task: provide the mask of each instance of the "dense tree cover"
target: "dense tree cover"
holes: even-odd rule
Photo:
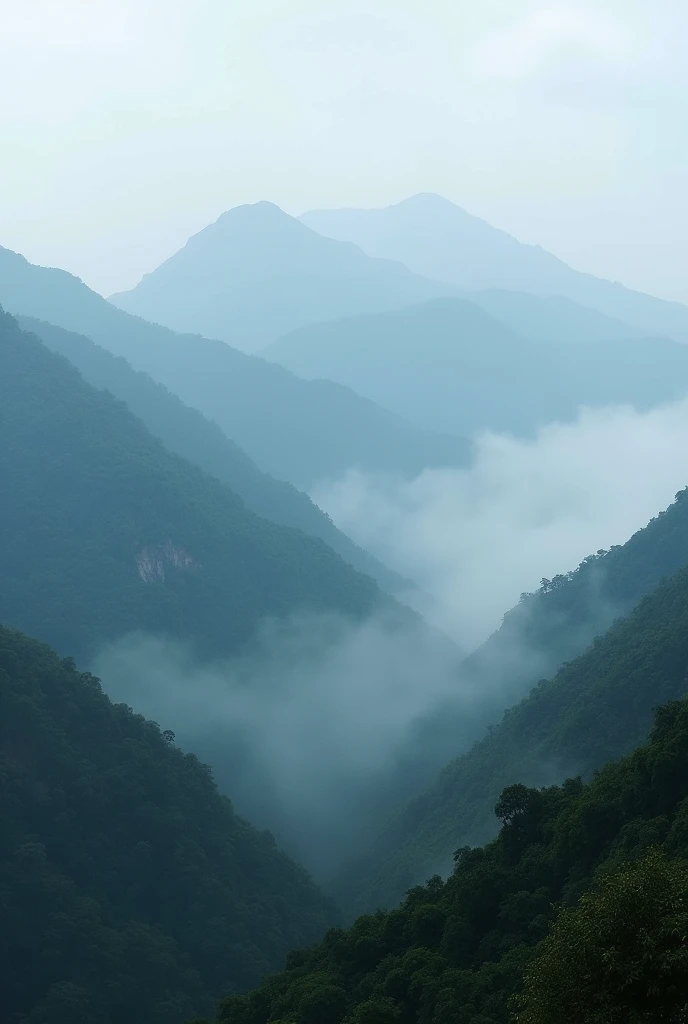
[[[670,615],[682,615],[681,577],[661,589],[630,618],[575,660],[616,619],[627,613],[664,578],[688,563],[688,491],[681,491],[670,506],[624,544],[588,557],[576,571],[543,582],[539,592],[522,596],[521,602],[506,615],[500,629],[459,668],[459,686],[481,694],[473,708],[457,707],[450,702],[422,725],[413,750],[422,752],[406,769],[418,794],[386,820],[367,853],[349,864],[331,886],[341,905],[359,912],[395,903],[412,882],[449,863],[456,842],[482,840],[489,835],[492,805],[501,788],[515,778],[530,782],[555,780],[570,771],[588,772],[641,741],[654,702],[684,692],[680,666],[655,680],[628,660],[628,652],[637,650],[636,628],[659,644],[662,627],[662,603],[667,595],[676,594]],[[454,758],[426,788],[418,784],[440,756]],[[584,706],[591,712],[578,732],[571,726]],[[522,699],[535,686],[530,696],[501,719],[504,707]],[[632,678],[633,701],[627,702],[623,693]],[[551,683],[534,684],[563,666]],[[632,636],[632,645],[625,650],[619,637]],[[673,633],[673,643],[681,642],[680,630]]]
[[[304,324],[326,321],[346,314],[389,309],[451,292],[451,287],[417,276],[400,263],[370,258],[358,247],[323,237],[268,201],[232,208],[187,241],[185,246],[145,276],[133,289],[110,296],[113,303],[129,312],[177,330],[197,332],[224,340],[245,351],[257,351],[287,331]]]
[[[355,242],[370,256],[401,261],[414,272],[470,290],[496,289],[542,296],[562,296],[611,318],[616,318],[647,335],[661,335],[688,342],[688,307],[678,302],[667,301],[573,269],[539,246],[525,244],[438,195],[419,194],[387,208],[358,210],[354,209],[317,210],[304,213],[300,219],[313,229],[333,238]]]
[[[516,784],[505,790],[494,809],[502,824],[498,837],[482,848],[456,850],[454,870],[445,883],[437,876],[411,890],[399,908],[360,917],[349,930],[332,929],[318,946],[290,954],[284,972],[268,979],[252,994],[230,996],[219,1004],[216,1021],[237,1024],[506,1024],[516,1008],[523,1024],[610,1024],[639,1020],[683,1022],[676,1012],[688,1005],[685,932],[688,916],[688,821],[688,701],[670,702],[659,710],[650,742],[624,759],[607,765],[586,786],[578,777],[559,786],[535,789]]]
[[[260,471],[253,461],[213,423],[143,372],[134,370],[127,361],[114,355],[85,337],[29,317],[18,317],[17,321],[23,329],[34,333],[51,349],[67,357],[93,386],[106,389],[126,403],[133,413],[141,419],[149,431],[163,442],[167,449],[193,462],[225,483],[254,511],[270,520],[320,538],[358,570],[374,578],[385,590],[399,592],[408,583],[346,537],[305,493]]]
[[[17,254],[0,247],[0,304],[11,313],[28,315],[82,334],[146,372],[187,403],[211,419],[265,471],[306,491],[323,478],[337,477],[354,465],[369,470],[412,475],[429,466],[463,466],[470,459],[471,445],[463,439],[424,431],[332,381],[303,381],[282,367],[243,353],[221,341],[193,335],[181,335],[120,310],[71,275],[61,270],[33,266]]]
[[[603,876],[593,890],[583,895],[578,906],[565,909],[558,916],[551,931],[526,970],[523,992],[518,996],[518,1024],[646,1024],[664,1022],[684,1024],[688,1017],[688,873],[685,862],[668,861],[660,851],[654,850],[638,862]]]
[[[146,630],[196,641],[200,652],[230,651],[245,641],[265,615],[281,616],[304,610],[328,610],[359,618],[388,603],[371,579],[355,571],[318,539],[260,518],[223,484],[167,450],[121,402],[87,384],[66,359],[49,351],[36,337],[20,331],[12,318],[3,313],[0,322],[0,473],[4,485],[0,517],[0,620],[41,637],[64,653],[87,657],[104,641],[134,630]]]
[[[122,705],[112,705],[93,676],[79,673],[70,659],[61,660],[51,649],[12,630],[0,627],[0,1000],[3,1024],[169,1024],[210,1007],[220,993],[254,986],[265,973],[280,966],[289,948],[316,940],[334,920],[332,908],[302,869],[275,847],[274,840],[236,816],[229,801],[218,793],[208,768],[175,746],[174,737]]]
[[[595,335],[533,337],[520,332],[487,311],[472,298],[441,298],[396,310],[303,327],[277,340],[264,351],[268,357],[309,380],[324,377],[343,384],[424,428],[472,437],[487,429],[527,436],[551,423],[575,421],[582,406],[594,408],[626,403],[640,410],[683,397],[688,387],[688,351],[685,344],[668,339],[628,337],[629,331],[601,343]],[[523,331],[536,324],[524,316]]]

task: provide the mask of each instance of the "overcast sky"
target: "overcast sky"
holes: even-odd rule
[[[688,303],[688,70],[681,67],[688,42],[688,0],[573,0],[562,3],[533,0],[13,0],[0,0],[0,244],[22,252],[32,261],[65,267],[105,294],[131,286],[225,208],[268,198],[294,214],[312,206],[385,205],[419,191],[435,191],[528,242],[538,242],[574,266]]]

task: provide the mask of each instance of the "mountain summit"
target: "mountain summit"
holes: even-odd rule
[[[133,290],[113,295],[110,300],[122,309],[177,330],[197,332],[226,341],[247,351],[254,351],[293,328],[350,314],[383,311],[451,292],[451,287],[422,279],[399,263],[371,258],[355,245],[324,237],[267,201],[233,208],[188,240],[185,246],[143,279]]]

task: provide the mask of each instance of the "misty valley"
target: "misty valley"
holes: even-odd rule
[[[688,305],[656,287],[629,287],[601,273],[594,239],[580,269],[453,202],[460,186],[362,206],[336,173],[300,154],[298,202],[224,202],[215,218],[179,184],[208,140],[213,68],[230,66],[219,52],[193,71],[209,106],[199,113],[171,41],[148,88],[176,99],[161,122],[118,73],[117,107],[97,110],[101,143],[84,141],[83,159],[124,171],[129,145],[168,154],[171,178],[126,170],[160,222],[100,204],[96,233],[112,279],[83,259],[83,279],[71,272],[84,249],[76,212],[74,234],[52,230],[50,186],[35,187],[35,225],[25,234],[0,217],[0,756],[0,1021],[15,1024],[687,1024],[688,1002]],[[395,44],[355,8],[288,43],[305,61],[350,51],[390,60]],[[82,29],[101,41],[84,80],[95,87],[135,31],[67,2],[65,22],[41,12],[62,53],[82,54]],[[257,154],[241,194],[242,153],[219,192],[251,195],[292,168],[278,119],[280,80],[264,58],[272,128],[250,131]],[[576,36],[571,16],[549,12],[519,42],[520,59],[536,66],[543,39],[600,45],[597,20]],[[262,1],[234,25],[270,51],[270,25],[283,23]],[[500,40],[472,66],[477,81],[491,67],[501,90],[513,67]],[[185,2],[170,7],[169,40],[193,40],[200,13]],[[564,107],[574,46],[547,87]],[[355,104],[388,108],[372,77]],[[17,115],[11,135],[18,159],[32,118]],[[12,45],[28,47],[34,26],[16,20]],[[182,153],[175,133],[189,122],[195,142]],[[223,40],[232,16],[210,0]],[[394,175],[386,165],[384,195],[396,195]],[[344,114],[323,98],[328,124]],[[81,81],[72,101],[87,118]]]

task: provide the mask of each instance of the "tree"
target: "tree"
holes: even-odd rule
[[[400,1017],[400,1011],[398,1005],[391,999],[387,997],[375,997],[358,1004],[351,1016],[346,1018],[346,1024],[396,1024]]]
[[[526,813],[532,801],[533,791],[522,784],[514,784],[504,789],[495,807],[495,816],[505,825],[510,824],[517,816]]]
[[[525,973],[523,994],[516,1000],[520,1008],[516,1018],[518,1024],[681,1024],[688,1021],[688,864],[667,860],[659,850],[653,850],[641,861],[605,877],[574,908],[562,910]]]
[[[333,985],[324,985],[308,995],[301,1006],[301,1024],[339,1024],[345,1014],[347,1003],[347,994],[343,988]]]

